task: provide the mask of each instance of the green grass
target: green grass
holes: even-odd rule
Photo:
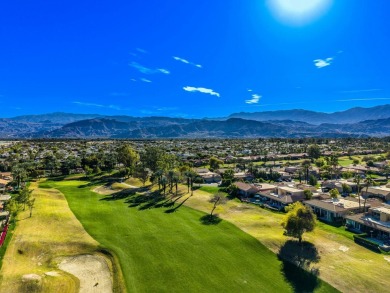
[[[138,204],[134,202],[131,208],[125,199],[111,200],[100,200],[104,197],[90,191],[88,187],[78,188],[87,182],[75,181],[63,181],[61,182],[47,182],[45,186],[52,186],[64,193],[72,210],[89,234],[104,246],[113,251],[119,258],[128,292],[288,292],[302,290],[302,283],[307,291],[326,292],[337,292],[332,287],[311,275],[297,274],[298,269],[282,263],[275,255],[253,237],[247,234],[228,222],[223,221],[216,225],[204,225],[200,220],[205,214],[182,205],[170,214],[168,208],[144,208],[148,203]],[[176,207],[187,197],[184,196],[176,202]],[[138,194],[131,196],[135,200],[141,200]]]
[[[353,235],[355,235],[355,234],[349,231],[345,230],[345,228],[344,226],[338,227],[333,226],[329,224],[318,221],[317,222],[317,227],[324,231],[329,232],[343,236],[353,241],[354,240]]]
[[[216,186],[202,186],[197,190],[201,190],[207,192],[211,194],[217,194],[215,193],[219,192],[219,190],[220,188]]]

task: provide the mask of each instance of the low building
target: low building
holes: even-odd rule
[[[304,200],[304,195],[303,190],[288,186],[282,186],[275,186],[273,190],[267,190],[259,191],[259,196],[262,203],[276,209],[280,210],[284,210],[285,207],[295,202]]]
[[[366,192],[366,188],[362,189],[362,196],[374,197],[382,199],[385,201],[390,201],[390,187],[384,186],[369,186]]]
[[[359,203],[355,200],[351,198],[342,198],[338,199],[321,200],[315,199],[309,200],[304,202],[305,205],[311,208],[318,218],[327,222],[340,224],[343,223],[345,217],[350,214],[357,213],[361,211],[362,205],[359,209]],[[370,205],[371,204],[366,204],[366,210]]]
[[[383,205],[379,207],[372,208],[371,207],[367,213],[362,213],[354,215],[350,215],[346,217],[346,224],[349,229],[358,232],[365,232],[371,237],[380,238],[378,239],[386,240],[390,239],[390,205]]]
[[[235,182],[234,184],[238,189],[238,194],[244,197],[248,197],[253,196],[259,191],[259,187],[258,187],[255,185],[249,184],[242,182]]]

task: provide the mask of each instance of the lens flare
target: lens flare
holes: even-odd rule
[[[324,14],[330,7],[333,1],[334,0],[268,0],[267,3],[272,12],[277,19],[284,23],[297,26],[306,24],[310,22]]]

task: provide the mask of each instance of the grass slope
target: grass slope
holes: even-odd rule
[[[321,279],[343,292],[388,292],[390,269],[389,257],[384,255],[373,252],[353,242],[352,233],[346,231],[342,228],[336,228],[323,223],[319,223],[314,232],[304,234],[304,240],[314,244],[320,258],[318,263],[312,264],[314,267],[319,269]],[[276,253],[280,252],[287,242],[288,238],[283,235],[283,230],[280,224],[285,214],[270,211],[251,204],[242,203],[237,200],[231,200],[227,204],[219,206],[216,210],[220,217],[232,223],[247,233],[253,236],[266,246]],[[210,194],[199,189],[185,204],[196,209],[206,211],[210,210]]]
[[[88,235],[70,210],[64,196],[56,190],[46,190],[38,189],[36,183],[32,183],[31,188],[34,189],[33,195],[36,199],[35,207],[33,211],[33,216],[30,218],[27,210],[19,215],[17,225],[14,231],[3,260],[3,264],[0,273],[1,277],[0,292],[35,292],[34,290],[41,292],[77,292],[79,285],[79,281],[71,275],[58,271],[54,258],[61,256],[74,255],[93,252],[97,249],[98,243]],[[42,286],[37,286],[33,284],[29,284],[21,281],[21,277],[26,274],[37,274],[43,277],[46,272],[56,271],[60,272],[60,276],[55,277],[47,276],[43,278]]]
[[[306,280],[299,279],[303,274],[298,274],[291,283],[286,280],[294,275],[295,268],[291,269],[278,260],[276,256],[253,237],[245,233],[230,223],[223,221],[217,225],[203,225],[199,219],[205,214],[182,205],[170,214],[166,208],[146,208],[147,203],[138,205],[125,203],[126,199],[110,200],[101,200],[104,196],[91,192],[87,182],[75,181],[61,181],[57,182],[47,182],[44,186],[56,188],[65,194],[72,210],[88,232],[103,245],[115,252],[119,258],[129,293],[131,292],[292,292],[298,283],[305,284]],[[311,281],[309,291],[330,292],[335,289],[309,275]]]

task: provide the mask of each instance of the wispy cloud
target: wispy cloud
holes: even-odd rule
[[[148,79],[144,78],[141,78],[140,80],[147,83],[151,83],[152,81]]]
[[[71,103],[84,106],[93,107],[100,107],[102,108],[106,106],[99,104],[91,103],[83,102],[75,101]]]
[[[140,72],[144,74],[150,75],[152,74],[161,73],[166,74],[170,74],[170,73],[167,69],[161,68],[154,69],[146,67],[136,62],[132,62],[128,65],[134,68]]]
[[[390,98],[354,98],[350,99],[342,99],[336,100],[334,101],[340,102],[357,101],[365,101],[382,100],[390,100]]]
[[[131,81],[136,82],[137,80],[135,78],[131,78]]]
[[[200,87],[195,87],[185,86],[187,87],[183,87],[183,90],[191,92],[198,92],[207,94],[214,95],[218,97],[220,97],[220,94],[211,89]]]
[[[199,68],[202,68],[202,65],[194,63],[183,58],[175,56],[173,56],[173,59],[177,61],[179,61],[183,63],[192,65]]]
[[[333,58],[331,57],[324,59],[317,59],[313,60],[314,64],[317,68],[321,68],[331,65],[331,64],[333,60]]]
[[[250,89],[247,89],[248,92],[252,92],[254,90]]]
[[[252,95],[252,99],[246,100],[245,103],[250,104],[257,104],[259,101],[261,97],[260,95],[254,94]]]
[[[383,89],[364,89],[360,90],[354,90],[340,91],[340,93],[354,93],[369,92],[380,91]]]
[[[161,68],[157,69],[157,70],[164,74],[170,74],[170,71],[167,70],[163,68]]]
[[[145,54],[149,53],[147,51],[141,48],[136,48],[137,51],[141,53]]]
[[[119,107],[121,106],[113,105],[107,105],[92,103],[76,101],[73,102],[73,104],[76,104],[81,106],[90,107],[101,108],[105,108],[117,110],[126,110],[126,109]]]

